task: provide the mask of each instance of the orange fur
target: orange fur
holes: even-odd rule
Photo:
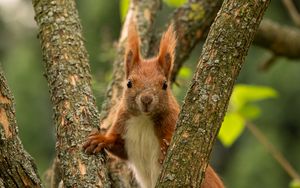
[[[158,61],[159,63],[162,67],[165,72],[166,76],[169,77],[171,72],[170,70],[172,70],[175,57],[176,39],[176,35],[175,33],[173,24],[171,24],[163,35],[160,44],[159,54],[158,57],[159,57]]]
[[[158,56],[150,59],[144,59],[140,56],[139,49],[139,40],[137,31],[133,22],[131,23],[128,32],[128,38],[125,56],[125,63],[126,77],[128,80],[127,89],[125,85],[123,96],[119,108],[118,113],[113,124],[106,134],[96,133],[90,135],[83,147],[87,153],[95,153],[100,152],[103,148],[122,159],[131,161],[130,155],[135,155],[131,153],[136,149],[131,147],[130,153],[125,142],[129,142],[127,132],[130,130],[134,135],[134,129],[139,127],[131,127],[133,126],[144,126],[151,131],[153,128],[155,137],[149,139],[157,140],[159,145],[159,155],[156,162],[159,167],[163,161],[173,135],[179,112],[179,106],[169,87],[168,88],[170,74],[172,70],[175,55],[176,37],[172,24],[163,35],[160,44],[160,48]],[[224,188],[221,180],[210,166],[208,166],[204,182],[202,188]],[[146,121],[150,121],[152,127],[148,127],[149,125],[133,125],[127,124],[135,120],[134,118],[146,118]],[[140,182],[143,187],[150,188],[154,186],[153,182],[144,183]],[[142,148],[141,152],[150,153],[156,148]],[[130,162],[134,165],[141,164],[135,161]],[[158,174],[150,170],[149,173],[156,175]],[[140,138],[138,134],[136,139],[144,139],[144,136]],[[137,165],[136,170],[141,170],[141,167]],[[152,178],[156,181],[157,177]],[[138,147],[138,143],[134,142]],[[139,153],[135,154],[139,157]],[[144,162],[152,162],[147,160]],[[144,177],[139,178],[143,180]],[[145,129],[139,129],[143,131]]]
[[[139,50],[139,46],[140,40],[138,36],[138,32],[136,28],[135,23],[131,21],[128,27],[127,46],[126,44],[125,55],[125,68],[126,78],[128,77],[129,73],[129,71],[133,69],[133,67],[139,63],[139,56],[140,58]]]

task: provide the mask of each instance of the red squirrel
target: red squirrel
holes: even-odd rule
[[[174,131],[179,112],[179,106],[169,87],[170,83],[170,76],[172,69],[175,56],[176,35],[171,24],[165,33],[164,33],[160,42],[159,52],[156,57],[149,59],[144,59],[139,52],[139,37],[134,23],[130,22],[128,30],[127,46],[125,53],[125,72],[127,81],[117,114],[112,125],[106,134],[96,133],[91,133],[83,146],[86,153],[95,154],[104,149],[116,156],[128,162],[132,169],[138,182],[142,188],[154,188],[160,173],[161,165],[166,153]],[[222,182],[211,167],[208,165],[202,188],[224,188]]]

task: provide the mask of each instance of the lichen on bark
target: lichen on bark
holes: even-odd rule
[[[14,99],[8,87],[7,82],[4,76],[1,67],[0,69],[0,187],[35,187],[37,188],[42,186],[40,179],[38,175],[36,166],[31,156],[25,151],[21,142],[18,136],[17,122],[16,121],[14,103]]]
[[[108,173],[102,155],[96,156],[88,156],[83,152],[81,147],[87,135],[93,127],[99,126],[99,115],[95,104],[95,100],[91,88],[91,76],[88,61],[88,55],[84,45],[78,13],[75,4],[73,0],[68,1],[52,0],[54,1],[40,0],[33,0],[36,21],[39,27],[39,38],[41,42],[43,59],[45,64],[46,76],[49,87],[51,99],[53,106],[57,139],[56,146],[57,155],[59,162],[59,167],[61,174],[61,183],[66,187],[110,187],[110,182],[108,178]]]
[[[195,47],[204,37],[215,17],[222,3],[222,0],[197,0],[193,1],[190,1],[185,4],[174,11],[174,13],[172,16],[171,22],[173,22],[176,28],[177,38],[178,36],[176,52],[176,57],[171,77],[171,81],[175,82],[178,72],[187,58],[188,58],[191,52]]]
[[[184,101],[175,133],[166,158],[163,167],[160,180],[157,187],[200,187],[202,182],[212,148],[225,114],[234,83],[242,66],[246,55],[265,10],[269,2],[268,0],[245,0],[241,1],[229,0],[225,0],[211,28],[207,38],[195,73],[191,84]]]

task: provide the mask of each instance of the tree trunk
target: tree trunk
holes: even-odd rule
[[[15,114],[14,101],[13,97],[7,85],[7,82],[4,76],[1,67],[0,70],[0,187],[5,187],[9,188],[18,187],[29,187],[36,188],[41,187],[41,182],[37,172],[36,166],[31,156],[25,151],[21,142],[18,136],[18,132]]]
[[[88,156],[82,152],[82,144],[87,136],[90,132],[92,127],[98,127],[99,123],[99,115],[95,104],[95,100],[91,88],[91,79],[87,53],[84,44],[81,32],[81,27],[75,5],[75,1],[71,0],[65,1],[55,0],[51,1],[45,0],[33,0],[36,21],[39,27],[39,37],[41,42],[43,58],[45,63],[46,75],[49,87],[51,99],[54,111],[54,118],[57,137],[56,148],[59,167],[62,181],[59,184],[65,187],[110,187],[107,168],[104,164],[103,156]]]
[[[225,114],[234,83],[237,77],[254,36],[257,29],[269,2],[268,0],[261,1],[251,0],[236,1],[234,0],[225,0],[213,24],[206,40],[202,54],[192,81],[191,85],[184,102],[177,125],[175,136],[174,136],[164,163],[158,187],[200,187],[202,182],[212,148]]]

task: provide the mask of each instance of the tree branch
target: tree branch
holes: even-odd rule
[[[250,122],[246,122],[246,126],[255,137],[265,148],[273,157],[287,173],[289,176],[295,180],[296,180],[300,181],[300,176],[297,172],[293,167],[283,155],[266,137],[254,124]]]
[[[288,11],[289,14],[295,24],[299,27],[300,27],[300,15],[295,6],[293,0],[282,0],[283,3]]]
[[[198,0],[194,1],[190,1],[183,6],[177,9],[174,13],[170,22],[174,22],[178,33],[178,47],[176,51],[176,61],[174,62],[174,66],[172,74],[172,81],[174,82],[179,71],[184,62],[189,56],[189,55],[196,45],[202,40],[211,24],[211,23],[215,18],[216,14],[220,7],[222,2],[221,0],[214,1],[208,0]],[[268,49],[272,51],[275,56],[283,56],[294,59],[295,58],[300,58],[300,31],[298,28],[286,26],[283,26],[275,22],[268,19],[264,19],[261,23],[255,37],[254,43],[258,45]],[[157,40],[158,36],[154,39]],[[203,14],[200,12],[204,12]]]
[[[0,69],[0,187],[32,187],[36,188],[41,187],[41,182],[37,172],[36,166],[33,161],[32,157],[25,151],[19,138],[18,137],[18,133],[16,119],[15,115],[14,100],[12,95],[7,85],[7,82],[4,76],[1,67]]]
[[[268,0],[264,1],[248,0],[243,1],[225,0],[212,26],[207,38],[190,88],[184,102],[177,125],[175,136],[174,136],[164,163],[158,187],[201,187],[201,183],[207,166],[209,157],[214,143],[225,114],[234,83],[237,77],[244,60],[264,12],[269,2]]]
[[[57,139],[56,147],[59,164],[59,168],[62,178],[60,185],[67,187],[110,187],[110,183],[108,179],[108,171],[104,165],[103,156],[88,156],[83,153],[81,147],[87,135],[93,127],[99,126],[98,110],[97,110],[91,88],[91,78],[87,55],[83,40],[81,33],[81,28],[74,0],[65,1],[55,0],[51,1],[45,0],[33,0],[36,21],[39,27],[39,37],[41,42],[43,58],[45,63],[46,75],[50,91],[51,100],[53,105]]]
[[[300,30],[297,28],[287,26],[283,26],[277,23],[267,19],[263,19],[261,23],[257,33],[254,41],[257,45],[261,46],[270,50],[277,56],[284,56],[290,58],[300,58]]]
[[[215,17],[218,11],[221,6],[222,2],[221,0],[196,0],[194,1],[190,1],[181,7],[176,9],[172,17],[171,22],[174,22],[176,29],[178,39],[177,42],[176,56],[172,73],[171,77],[171,81],[175,82],[178,72],[187,58],[188,58],[191,52],[194,48],[200,41],[204,37]]]

